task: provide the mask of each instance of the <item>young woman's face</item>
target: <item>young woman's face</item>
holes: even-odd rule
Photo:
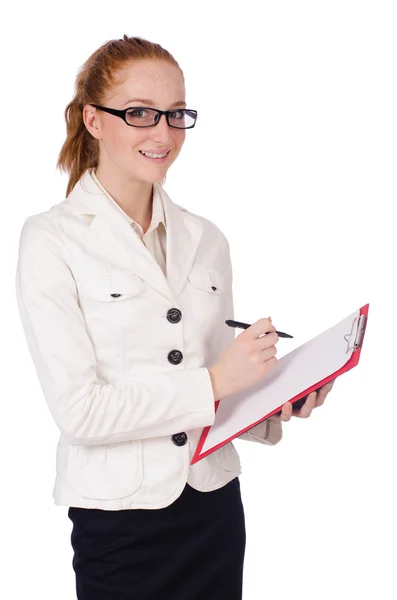
[[[99,162],[102,170],[122,171],[128,178],[152,183],[161,181],[181,151],[186,135],[186,130],[169,127],[166,121],[165,115],[161,115],[160,121],[154,127],[140,128],[127,125],[121,118],[86,105],[85,110],[85,122],[91,132],[99,141]],[[100,105],[117,109],[124,109],[128,107],[146,107],[166,110],[188,108],[185,103],[185,88],[182,75],[177,67],[164,61],[145,60],[129,64],[118,73],[117,80],[122,82],[106,95]],[[164,161],[159,162],[147,158],[140,153],[143,151],[160,154],[170,151]],[[134,115],[141,117],[146,115],[138,110]],[[141,101],[135,98],[146,99]]]

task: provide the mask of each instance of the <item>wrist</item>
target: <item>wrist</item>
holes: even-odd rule
[[[220,385],[219,384],[219,376],[217,372],[215,367],[212,367],[207,369],[209,373],[213,390],[214,396],[214,400],[220,400],[224,395],[223,391]]]

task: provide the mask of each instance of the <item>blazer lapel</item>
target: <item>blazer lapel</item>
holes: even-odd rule
[[[116,267],[123,266],[140,276],[145,282],[167,298],[174,304],[188,277],[202,236],[203,226],[199,220],[173,202],[158,182],[154,183],[163,202],[167,228],[166,241],[166,277],[158,264],[134,230],[117,207],[113,205],[92,178],[87,170],[65,201],[73,215],[90,215],[94,218],[85,221],[87,228],[86,234],[92,251],[105,255],[107,260],[115,263]]]

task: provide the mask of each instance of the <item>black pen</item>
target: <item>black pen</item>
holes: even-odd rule
[[[249,328],[252,325],[232,320],[226,320],[225,322],[228,326],[233,327],[237,327],[245,329]],[[286,338],[293,338],[293,336],[289,335],[289,334],[278,331],[276,331],[279,337]]]

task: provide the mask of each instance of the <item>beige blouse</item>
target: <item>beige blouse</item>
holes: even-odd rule
[[[95,170],[90,170],[91,176],[107,197],[122,213],[128,221],[161,268],[166,277],[166,220],[161,197],[153,185],[153,196],[152,219],[148,230],[144,233],[141,225],[136,222],[128,215],[124,211],[103,186],[95,174]]]

